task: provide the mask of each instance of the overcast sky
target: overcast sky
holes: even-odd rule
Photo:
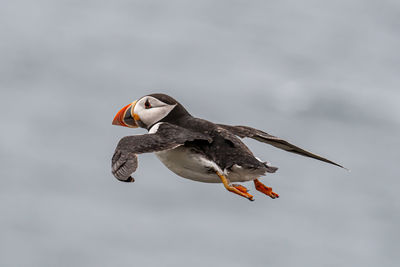
[[[399,266],[400,216],[399,175],[400,137],[400,2],[392,0],[374,1],[148,1],[108,1],[2,0],[0,4],[0,114],[2,124],[0,134],[0,266],[272,266]],[[162,165],[154,155],[140,155],[135,184],[120,183],[111,175],[110,162],[115,146],[122,136],[146,132],[111,125],[112,118],[121,107],[144,95],[156,92],[168,93],[182,103],[193,115],[216,122],[254,126],[347,166],[351,173],[327,164],[280,151],[267,145],[245,140],[257,156],[280,168],[277,173],[268,175],[261,180],[282,196],[273,200],[256,191],[251,183],[246,183],[257,200],[250,202],[226,191],[222,185],[198,183],[178,177]]]

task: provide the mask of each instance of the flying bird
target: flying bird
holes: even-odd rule
[[[344,168],[344,167],[332,161],[307,151],[284,140],[257,129],[245,126],[233,126],[213,123],[209,121],[194,117],[175,99],[165,94],[151,94],[143,97],[122,108],[116,115],[112,124],[133,128],[141,127],[148,130],[147,134],[123,137],[119,142],[112,158],[112,174],[119,180],[125,182],[133,182],[132,173],[136,171],[138,165],[137,154],[153,152],[167,168],[179,176],[196,181],[210,183],[222,183],[227,190],[252,201],[253,197],[244,186],[236,183],[241,182],[253,181],[257,190],[274,199],[280,197],[271,188],[260,182],[259,178],[267,173],[274,173],[278,168],[271,166],[257,158],[251,151],[238,137],[243,138],[247,137],[293,153],[312,158]]]

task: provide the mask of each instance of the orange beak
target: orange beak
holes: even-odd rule
[[[133,128],[137,128],[138,124],[136,123],[135,119],[139,120],[138,116],[136,115],[134,116],[133,112],[135,105],[137,101],[135,101],[130,104],[122,108],[115,116],[112,122],[113,125],[117,125],[127,127]]]

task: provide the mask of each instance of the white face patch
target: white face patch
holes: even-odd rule
[[[154,124],[158,122],[169,114],[176,105],[170,105],[150,96],[146,96],[137,101],[133,113],[138,115],[141,121],[146,127]]]
[[[149,134],[151,134],[156,133],[159,127],[162,123],[163,122],[158,122],[160,123],[157,123],[150,128],[149,130]]]

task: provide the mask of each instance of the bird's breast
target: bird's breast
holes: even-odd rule
[[[236,164],[229,170],[223,170],[214,162],[208,159],[202,154],[189,147],[183,145],[176,148],[155,153],[162,163],[169,169],[176,174],[182,177],[196,181],[210,183],[222,183],[216,172],[224,173],[231,182],[243,182],[255,179],[264,174],[264,172],[261,172],[242,168]]]
[[[213,161],[209,160],[203,155],[195,151],[191,148],[186,147],[182,145],[176,148],[168,150],[157,152],[155,154],[166,167],[176,174],[182,177],[193,180],[203,182],[212,183],[216,183],[221,182],[220,179],[214,170],[216,169],[220,169]]]

